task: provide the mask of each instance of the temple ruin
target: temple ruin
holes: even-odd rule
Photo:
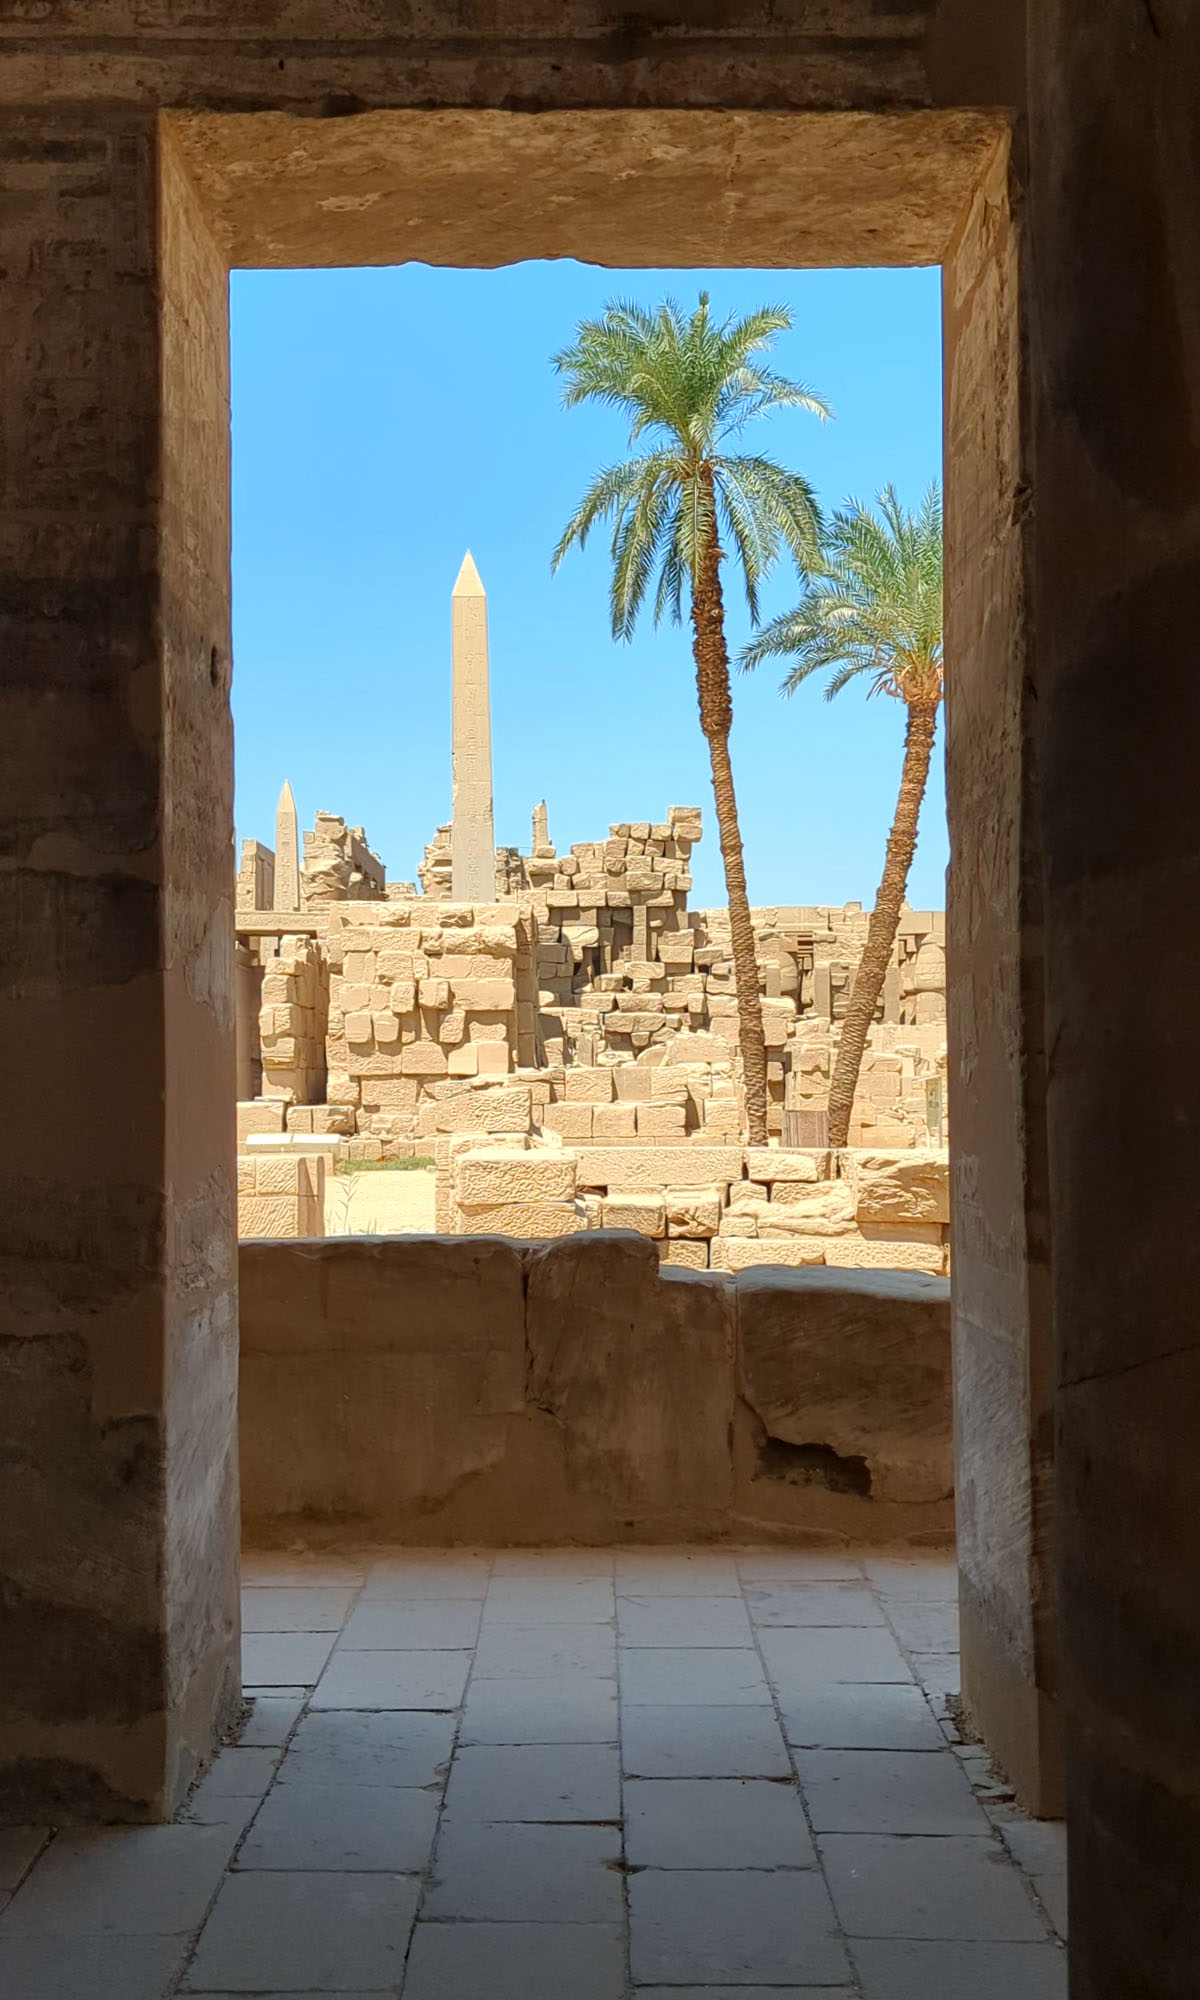
[[[245,840],[237,883],[239,1199],[242,1235],[320,1234],[321,1176],[343,1160],[435,1159],[438,1171],[437,1228],[547,1238],[598,1227],[636,1229],[658,1243],[663,1261],[731,1271],[762,1263],[947,1269],[945,932],[942,912],[905,910],[860,1080],[848,1150],[834,1159],[826,1146],[826,1099],[839,1030],[868,926],[862,905],[770,907],[754,911],[770,1091],[768,1148],[744,1149],[737,1011],[727,911],[691,909],[691,854],[704,829],[699,807],[671,807],[662,821],[623,822],[559,855],[544,800],[533,809],[529,852],[494,846],[486,595],[469,553],[452,592],[453,816],[424,850],[418,881],[391,883],[361,828],[322,811],[299,847],[291,786],[282,787],[274,850]]]

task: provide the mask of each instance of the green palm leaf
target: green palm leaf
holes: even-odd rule
[[[943,538],[941,498],[936,485],[930,487],[916,513],[905,509],[890,484],[878,497],[875,510],[852,498],[834,515],[827,529],[822,560],[808,563],[805,594],[798,606],[765,626],[743,650],[739,664],[748,671],[773,658],[790,662],[781,691],[791,694],[814,674],[829,672],[825,697],[832,699],[859,676],[870,677],[870,695],[885,693],[910,702],[940,699],[943,677]]]

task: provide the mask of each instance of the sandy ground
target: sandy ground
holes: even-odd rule
[[[432,1168],[407,1171],[381,1171],[327,1176],[325,1202],[326,1235],[358,1235],[432,1233],[435,1228],[435,1172]]]

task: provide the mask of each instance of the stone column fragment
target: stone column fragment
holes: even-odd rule
[[[494,900],[495,862],[493,814],[488,643],[486,593],[469,550],[463,561],[452,595],[452,735],[453,741],[452,900],[466,902]]]

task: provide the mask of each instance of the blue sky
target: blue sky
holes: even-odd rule
[[[722,315],[782,300],[796,323],[775,345],[773,363],[831,400],[834,422],[787,411],[755,426],[745,442],[807,472],[828,507],[892,481],[911,505],[941,470],[939,279],[938,271],[620,272],[561,261],[476,271],[404,268],[234,272],[232,282],[236,808],[238,835],[273,841],[273,811],[283,777],[291,778],[303,825],[321,808],[363,825],[393,878],[413,879],[423,844],[450,811],[449,595],[468,545],[489,593],[497,841],[528,848],[531,807],[544,795],[560,851],[622,819],[662,819],[671,803],[704,806],[706,834],[694,857],[695,907],[724,901],[706,752],[696,712],[689,628],[644,626],[630,646],[611,641],[607,612],[607,540],[596,536],[552,577],[548,557],[592,473],[626,452],[626,429],[614,412],[564,409],[549,357],[612,296],[693,301],[703,286]],[[773,669],[735,680],[732,750],[752,903],[872,901],[899,776],[903,723],[901,705],[851,689],[828,705],[815,685],[784,701]],[[946,840],[940,742],[909,893],[918,908],[943,904]],[[725,567],[731,652],[750,634],[729,563]],[[781,568],[763,595],[766,616],[796,599],[795,574]]]

